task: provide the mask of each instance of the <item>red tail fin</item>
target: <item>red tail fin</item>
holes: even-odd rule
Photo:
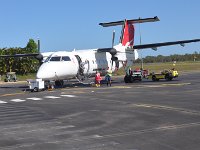
[[[143,18],[128,20],[117,21],[113,22],[103,23],[98,24],[104,27],[108,27],[113,26],[123,25],[121,39],[120,37],[120,42],[123,46],[127,46],[128,41],[129,42],[128,46],[133,46],[134,42],[134,33],[135,31],[133,23],[134,24],[139,23],[154,22],[159,21],[159,18],[156,16],[152,18],[147,18],[141,19]]]
[[[134,25],[132,23],[128,23],[128,21],[125,21],[124,26],[122,33],[121,42],[123,46],[127,46],[126,45],[129,46],[133,46],[134,42],[134,31],[135,33]],[[128,41],[130,43],[127,45]]]

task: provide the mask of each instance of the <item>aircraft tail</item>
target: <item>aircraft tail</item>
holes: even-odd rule
[[[124,26],[123,26],[122,30],[122,34],[120,40],[120,42],[122,45],[127,47],[128,46],[133,46],[134,42],[134,36],[135,30],[134,25],[129,23],[125,20]]]
[[[157,16],[152,18],[146,18],[142,19],[140,18],[138,19],[126,20],[113,22],[103,23],[98,24],[104,27],[107,27],[120,25],[124,26],[122,28],[121,39],[120,37],[120,42],[123,46],[127,46],[128,48],[128,46],[132,47],[134,43],[134,35],[135,31],[134,24],[138,23],[142,23],[151,22],[159,21],[159,18]]]

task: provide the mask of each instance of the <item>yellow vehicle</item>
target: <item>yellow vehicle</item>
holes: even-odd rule
[[[149,78],[147,79],[152,79],[152,81],[159,81],[160,79],[164,79],[170,81],[174,78],[177,78],[178,76],[178,71],[173,68],[174,69],[168,70],[164,70],[160,73],[153,73],[155,72],[150,73],[147,77]]]

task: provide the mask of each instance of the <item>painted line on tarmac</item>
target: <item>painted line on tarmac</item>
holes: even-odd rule
[[[27,149],[33,146],[38,146],[42,144],[63,144],[63,143],[67,144],[70,142],[68,141],[76,142],[94,140],[104,139],[113,138],[129,136],[145,134],[157,132],[168,132],[174,130],[189,128],[194,127],[198,127],[200,126],[200,122],[190,122],[192,123],[179,124],[166,126],[151,128],[144,129],[132,131],[124,132],[119,132],[111,134],[95,134],[90,136],[86,136],[78,138],[79,137],[74,138],[70,138],[61,140],[54,140],[43,142],[42,141],[32,144],[18,144],[13,146],[9,146],[9,149],[17,149],[15,148],[22,149]],[[38,130],[34,130],[32,131],[36,131]]]
[[[14,93],[4,94],[0,95],[0,97],[12,96],[26,94],[24,92],[20,92],[18,93]]]
[[[7,102],[0,100],[0,104],[3,104],[7,103]]]
[[[161,131],[171,130],[175,130],[185,128],[200,126],[200,122],[192,122],[194,123],[189,123],[181,124],[173,125],[165,126],[154,128],[139,130],[127,132],[125,132],[107,135],[99,135],[99,137],[92,137],[95,138],[101,139],[108,138],[112,138],[124,136],[135,135],[149,133]]]
[[[151,85],[140,85],[136,87],[140,88],[142,87],[153,88],[157,88],[169,86],[180,86],[189,85],[192,83],[163,83],[165,84]]]
[[[86,91],[65,91],[60,93],[62,94],[66,95],[65,94],[69,95],[74,94],[78,94],[89,93]]]
[[[144,86],[139,86],[142,87],[152,88],[156,88],[165,87],[162,85],[142,85]]]
[[[62,97],[50,96],[44,96],[44,98],[51,99],[58,99]]]
[[[190,114],[195,115],[200,115],[200,112],[198,111],[192,110],[181,108],[172,107],[168,106],[158,105],[144,104],[133,104],[132,106],[140,107],[149,108],[159,109],[163,110],[167,110],[179,112]]]
[[[24,81],[10,82],[4,82],[0,81],[0,85],[11,85],[22,84],[26,84],[27,82],[28,81]]]
[[[76,97],[78,96],[72,95],[61,95],[59,96],[66,97]]]
[[[27,100],[19,99],[12,99],[9,101],[16,102],[25,102]]]
[[[25,99],[36,101],[42,100],[42,98],[32,97],[31,98],[27,98]]]
[[[179,86],[190,85],[192,83],[171,83],[167,84],[161,84],[164,86]]]
[[[107,87],[105,88],[110,88],[123,89],[131,88],[133,87],[125,86],[110,86],[112,87]]]

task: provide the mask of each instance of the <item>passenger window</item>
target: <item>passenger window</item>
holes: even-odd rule
[[[70,57],[67,56],[63,56],[62,59],[64,61],[71,61]]]
[[[60,61],[61,57],[57,56],[55,57],[51,57],[50,61]]]

